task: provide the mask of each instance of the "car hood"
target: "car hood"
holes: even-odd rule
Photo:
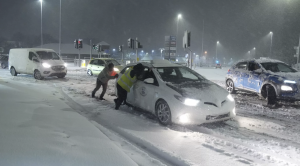
[[[206,80],[206,81],[193,82],[189,82],[182,84],[169,84],[167,85],[179,93],[184,97],[188,98],[202,100],[200,101],[207,102],[220,103],[225,100],[228,95],[228,93],[225,89],[214,83]]]
[[[47,63],[52,66],[60,65],[64,65],[64,61],[60,60],[41,60],[42,63]]]
[[[290,73],[292,72],[287,73],[283,72],[276,72],[278,73],[270,72],[270,71],[267,73],[271,75],[269,76],[274,76],[278,77],[278,80],[282,81],[286,80],[290,80],[300,82],[300,72]]]

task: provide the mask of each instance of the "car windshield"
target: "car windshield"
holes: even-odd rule
[[[269,62],[267,63],[261,63],[261,64],[265,70],[268,70],[272,72],[297,72],[296,70],[289,66],[283,63],[279,63]]]
[[[40,51],[35,52],[38,54],[40,59],[45,60],[59,60],[60,59],[58,55],[54,52]]]
[[[161,77],[163,81],[168,82],[175,84],[182,84],[188,82],[193,82],[205,80],[206,79],[197,73],[186,67],[158,67],[157,70]]]
[[[119,63],[115,60],[106,60],[106,62],[107,64],[112,63],[115,65],[113,66],[119,66],[121,64]]]

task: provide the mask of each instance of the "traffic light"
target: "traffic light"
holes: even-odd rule
[[[140,42],[138,42],[138,47],[136,48],[143,48],[143,45],[140,44]]]
[[[75,39],[74,44],[75,48],[78,49],[78,41],[79,40]]]
[[[127,44],[128,42],[128,48],[130,48],[134,49],[135,48],[135,44],[133,39],[129,38]]]
[[[78,48],[81,49],[83,48],[83,43],[82,39],[79,39],[78,42]]]
[[[119,52],[122,52],[123,46],[120,45],[119,48]]]
[[[96,50],[96,45],[94,43],[92,46],[93,51],[94,50]]]
[[[188,32],[187,37],[187,47],[190,47],[191,45],[191,32]]]

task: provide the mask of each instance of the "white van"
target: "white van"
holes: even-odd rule
[[[39,79],[40,80],[44,78],[45,77],[53,76],[57,76],[59,78],[63,78],[65,77],[67,73],[67,69],[66,65],[59,55],[56,54],[54,50],[50,49],[36,48],[19,48],[15,49],[10,49],[9,56],[9,67],[11,75],[16,76],[18,75],[16,74],[31,74],[33,75],[35,79]]]

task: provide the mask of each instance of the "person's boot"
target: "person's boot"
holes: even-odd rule
[[[92,92],[92,93],[91,97],[94,98],[95,98],[95,92]]]
[[[118,110],[119,109],[118,100],[116,99],[114,99],[115,105],[115,110]]]
[[[99,100],[106,100],[102,97],[99,97]]]

